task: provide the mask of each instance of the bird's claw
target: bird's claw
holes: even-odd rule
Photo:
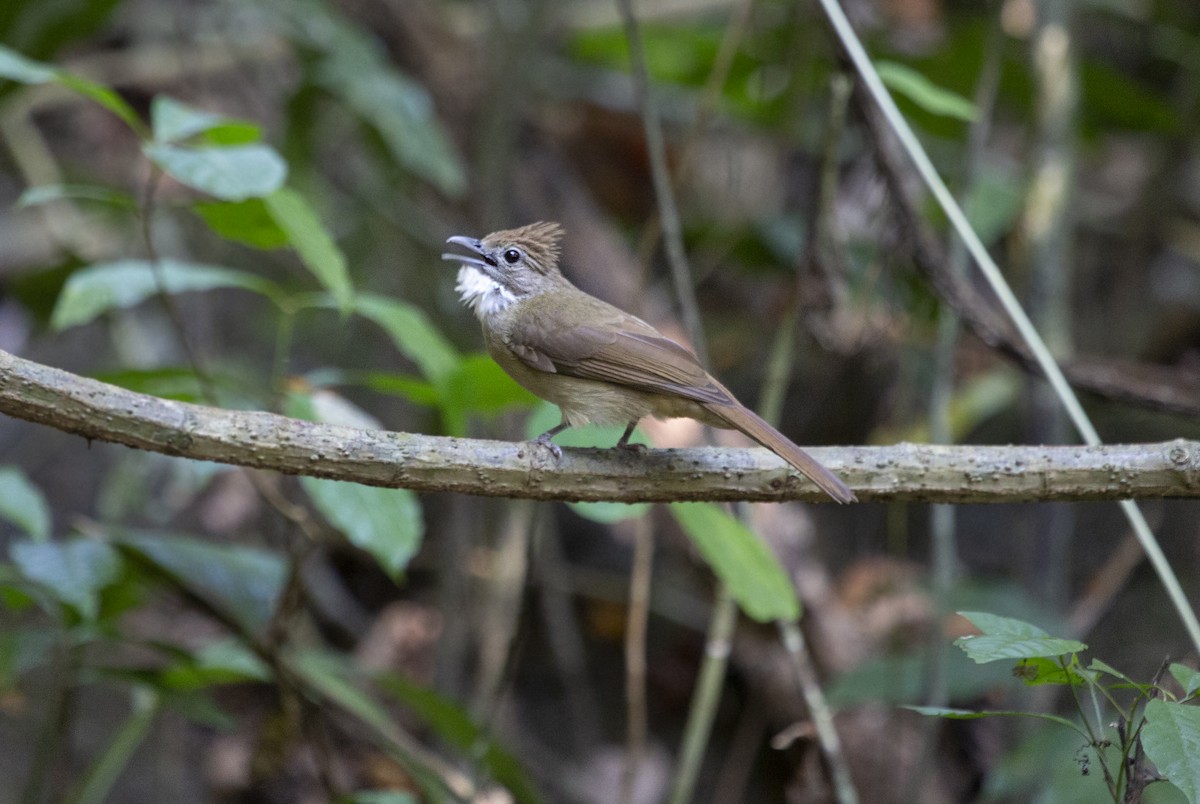
[[[616,444],[616,448],[630,454],[638,455],[642,455],[648,452],[649,448],[646,444],[640,443],[625,442]]]
[[[534,439],[534,442],[549,450],[552,455],[557,459],[562,459],[562,451],[561,447],[553,442],[550,435],[545,434]]]

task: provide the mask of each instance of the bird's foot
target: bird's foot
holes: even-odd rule
[[[562,458],[562,451],[561,447],[553,442],[551,433],[544,433],[532,441],[546,449],[558,460]]]
[[[648,445],[642,443],[618,442],[614,448],[630,454],[639,455],[645,455],[649,450]]]

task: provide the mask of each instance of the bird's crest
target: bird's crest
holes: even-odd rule
[[[501,250],[513,246],[523,250],[529,265],[542,273],[547,273],[557,268],[561,250],[560,243],[566,232],[558,222],[540,221],[514,229],[498,231],[488,235],[482,241],[485,246]]]

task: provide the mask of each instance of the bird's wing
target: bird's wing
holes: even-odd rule
[[[663,335],[650,325],[612,307],[612,316],[599,325],[576,325],[565,320],[555,311],[543,312],[512,329],[509,344],[514,354],[532,368],[552,373],[618,384],[645,391],[683,396],[701,403],[730,404],[733,400],[729,393],[707,373],[688,349]]]

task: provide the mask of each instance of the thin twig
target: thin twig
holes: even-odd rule
[[[705,659],[702,663],[686,722],[678,769],[674,778],[669,799],[670,804],[688,804],[692,799],[722,689],[738,613],[737,605],[725,585],[719,585],[705,642]]]
[[[858,797],[833,719],[833,711],[823,693],[798,623],[782,621],[778,623],[782,642],[787,652],[803,695],[824,756],[828,764],[838,804],[856,804]]]
[[[634,522],[634,550],[624,651],[625,655],[627,718],[627,756],[622,775],[620,801],[629,804],[634,801],[641,760],[646,750],[648,727],[646,700],[646,648],[653,565],[654,531],[650,517],[644,514]]]

